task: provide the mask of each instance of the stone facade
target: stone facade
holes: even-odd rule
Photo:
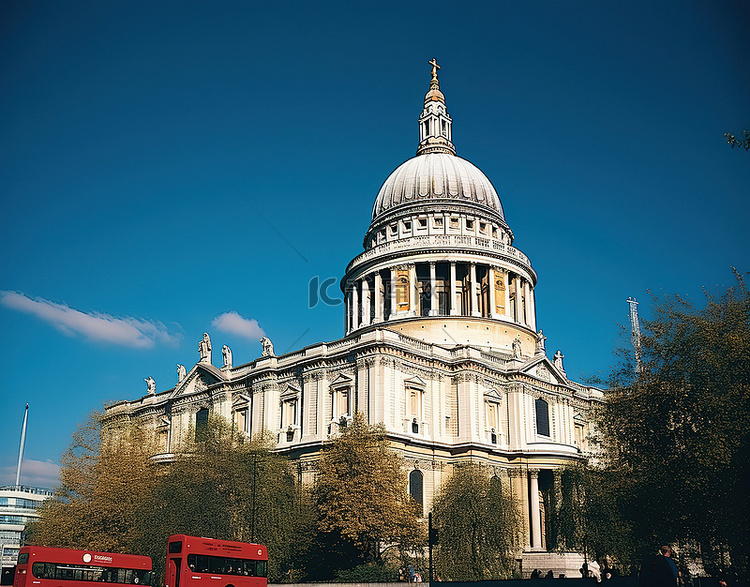
[[[172,389],[108,406],[104,424],[110,430],[120,422],[135,420],[151,428],[158,437],[162,453],[156,459],[170,459],[199,420],[211,412],[222,415],[248,436],[269,430],[276,440],[276,450],[297,460],[302,482],[312,482],[317,455],[325,442],[339,433],[357,410],[371,423],[384,423],[393,447],[406,458],[411,493],[428,513],[434,494],[458,464],[474,461],[502,479],[519,499],[525,514],[525,551],[538,553],[546,551],[543,508],[539,492],[555,481],[551,471],[586,455],[592,408],[603,399],[600,390],[568,380],[560,351],[550,361],[543,332],[537,331],[534,293],[537,277],[527,256],[513,245],[514,235],[505,220],[500,200],[490,180],[476,166],[454,154],[452,127],[433,61],[432,78],[419,121],[420,140],[416,156],[402,164],[390,175],[377,195],[371,224],[364,238],[364,251],[351,261],[340,284],[345,298],[345,338],[277,356],[269,339],[263,339],[263,354],[250,363],[232,366],[231,350],[224,348],[224,367],[212,365],[208,333],[199,344],[199,361],[189,370],[178,368],[178,384]]]

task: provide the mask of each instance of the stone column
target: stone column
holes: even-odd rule
[[[510,271],[505,271],[505,315],[510,317]]]
[[[384,308],[384,299],[381,291],[382,287],[382,277],[379,270],[375,273],[374,286],[374,300],[375,308],[374,323],[383,322]]]
[[[352,285],[351,293],[352,299],[351,308],[352,306],[352,330],[356,330],[359,326],[359,298],[358,293],[359,285],[356,281]]]
[[[470,263],[470,311],[471,316],[481,316],[480,312],[478,308],[477,291],[476,267],[476,263]]]
[[[524,288],[524,292],[526,319],[526,324],[535,330],[533,323],[533,317],[531,309],[530,289],[528,281],[524,281],[523,288]]]
[[[489,299],[489,310],[488,315],[492,318],[497,318],[496,305],[495,276],[495,268],[489,265],[488,270],[488,277]]]
[[[456,263],[451,261],[450,266],[450,315],[453,316],[458,315],[458,310],[456,307],[456,299],[457,295],[456,280]]]
[[[533,290],[530,284],[528,284],[527,299],[530,308],[529,313],[530,326],[536,331],[536,322],[535,303],[535,299]]]
[[[528,512],[528,478],[524,469],[509,469],[508,474],[510,479],[512,496],[518,501],[519,512]],[[529,550],[531,546],[529,516],[525,514],[522,518],[522,528],[518,528],[524,550]]]
[[[430,268],[430,290],[431,308],[429,314],[430,316],[434,316],[438,315],[438,298],[436,284],[436,264],[433,260],[429,262]]]
[[[409,267],[409,314],[412,316],[416,316],[417,312],[417,300],[418,292],[417,283],[416,264],[410,264]]]
[[[345,301],[345,331],[347,335],[352,329],[352,315],[351,294],[351,290],[345,289],[344,295]]]
[[[516,305],[516,321],[520,324],[525,324],[524,315],[522,288],[523,289],[522,283],[522,279],[520,276],[516,276],[515,283]]]
[[[366,276],[361,279],[362,293],[361,291],[362,300],[361,304],[362,310],[362,325],[366,326],[370,324],[370,305],[371,301],[370,298],[369,283]]]
[[[531,469],[529,472],[529,501],[531,532],[531,550],[542,550],[541,520],[538,482],[538,470]]]
[[[391,308],[390,319],[394,318],[397,312],[397,306],[396,283],[396,268],[391,266],[390,271],[390,286],[391,304]]]

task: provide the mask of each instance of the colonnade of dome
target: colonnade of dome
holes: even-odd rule
[[[428,260],[393,265],[365,273],[349,283],[346,292],[346,334],[370,325],[404,318],[427,317],[474,317],[508,321],[535,330],[535,309],[532,284],[522,276],[502,267],[485,262],[450,260]]]

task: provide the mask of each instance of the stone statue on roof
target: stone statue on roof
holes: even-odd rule
[[[186,377],[187,373],[185,366],[181,364],[177,364],[177,368],[178,384],[182,382]]]
[[[223,361],[223,367],[227,368],[231,368],[233,361],[233,355],[231,349],[227,345],[223,345],[222,349]]]
[[[211,363],[212,359],[211,360],[212,350],[211,341],[208,333],[204,333],[202,339],[199,343],[199,353],[200,357],[199,362]]]
[[[260,355],[264,357],[268,356],[272,357],[275,356],[273,345],[271,341],[268,337],[261,337],[260,341],[263,348],[262,355]]]
[[[565,371],[563,365],[563,360],[564,356],[560,350],[557,350],[553,358],[553,362],[555,367],[565,375]]]

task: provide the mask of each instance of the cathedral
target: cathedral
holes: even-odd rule
[[[548,358],[545,335],[536,325],[535,294],[537,276],[528,257],[516,247],[494,184],[474,164],[458,156],[452,140],[452,122],[438,79],[439,65],[432,59],[431,79],[418,122],[419,140],[416,155],[398,166],[386,179],[375,198],[371,223],[364,237],[364,248],[347,266],[340,284],[345,298],[345,332],[342,338],[277,356],[269,339],[263,338],[261,356],[235,367],[229,347],[222,348],[222,367],[213,365],[211,338],[207,333],[199,343],[199,361],[189,369],[178,365],[178,380],[173,389],[157,393],[150,377],[145,397],[108,406],[104,416],[104,429],[134,420],[153,430],[161,449],[155,460],[170,460],[184,439],[213,413],[222,415],[248,436],[263,431],[272,433],[277,450],[297,462],[302,483],[313,482],[316,458],[322,446],[361,412],[370,424],[384,423],[393,448],[405,458],[410,493],[427,514],[434,495],[456,466],[471,460],[508,485],[521,506],[525,523],[523,553],[519,553],[525,575],[536,567],[574,574],[583,558],[547,552],[543,494],[555,484],[554,469],[584,458],[591,429],[591,411],[603,398],[601,390],[568,380],[560,351]]]

